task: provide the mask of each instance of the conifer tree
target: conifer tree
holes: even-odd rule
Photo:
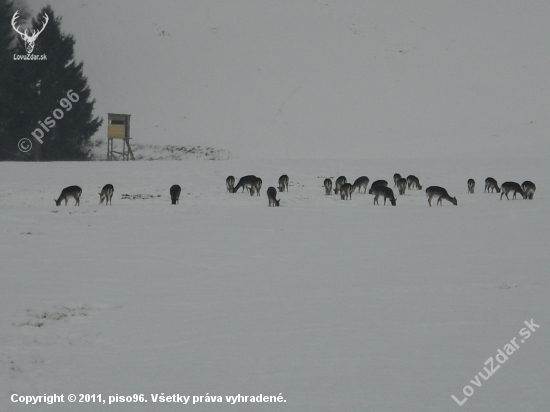
[[[85,160],[89,158],[91,146],[90,139],[102,124],[102,119],[92,117],[95,100],[90,100],[90,90],[87,84],[87,79],[83,74],[83,63],[76,63],[74,59],[74,48],[75,40],[73,35],[61,33],[61,17],[56,17],[52,8],[48,6],[41,10],[32,21],[32,30],[43,30],[37,38],[32,54],[47,57],[39,60],[17,60],[13,62],[15,76],[11,87],[18,93],[9,103],[13,113],[11,134],[13,139],[30,138],[34,149],[24,159],[42,161],[65,160]],[[19,38],[14,54],[24,55],[28,54],[23,40]]]
[[[15,74],[13,64],[13,54],[15,50],[14,44],[15,40],[15,33],[12,28],[11,23],[12,16],[15,12],[13,1],[5,0],[0,0],[0,160],[8,160],[17,155],[17,141],[12,132],[14,127],[13,123],[14,113],[12,103],[17,96],[13,87]]]

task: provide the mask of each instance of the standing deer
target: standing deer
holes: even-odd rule
[[[326,195],[332,195],[332,180],[328,178],[327,177],[324,181],[324,183],[325,191]]]
[[[250,186],[250,194],[252,197],[255,193],[258,196],[260,196],[260,191],[262,184],[262,179],[260,178],[256,178],[255,182]]]
[[[378,186],[382,186],[387,187],[388,183],[386,180],[378,180],[374,182],[373,182],[370,189],[369,190],[369,194],[373,194],[373,190]]]
[[[364,188],[364,193],[366,194],[369,181],[369,178],[366,176],[361,176],[355,180],[354,184],[353,184],[351,192],[356,192],[354,191],[358,189],[358,193],[360,193],[361,188]]]
[[[82,189],[78,186],[70,186],[63,189],[58,199],[54,199],[56,206],[60,206],[61,202],[65,199],[65,206],[67,206],[68,198],[73,197],[76,201],[75,205],[79,206],[80,202],[80,198],[82,193]]]
[[[523,190],[525,199],[529,199],[532,200],[534,196],[535,190],[536,192],[536,187],[534,183],[530,181],[524,181],[521,186]]]
[[[516,193],[520,193],[525,200],[526,196],[524,194],[523,190],[519,184],[515,182],[506,182],[501,185],[501,195],[500,199],[501,201],[504,194],[509,201],[508,194],[511,191],[513,191],[513,199],[516,199]]]
[[[347,183],[347,180],[345,176],[341,176],[337,178],[335,182],[335,186],[334,193],[337,194],[343,184]]]
[[[400,195],[404,195],[407,187],[407,180],[404,178],[399,178],[397,182],[397,186]]]
[[[382,185],[378,185],[371,188],[371,192],[375,195],[374,200],[374,205],[379,205],[378,198],[381,196],[385,197],[384,198],[384,206],[386,203],[386,199],[390,200],[392,206],[396,206],[396,199],[395,197],[392,189]]]
[[[399,173],[395,173],[393,176],[394,184],[394,188],[396,187],[400,187],[398,186],[398,182],[401,178],[401,175]]]
[[[276,199],[277,191],[275,188],[276,187],[269,187],[267,190],[267,195],[269,203],[268,207],[276,207],[280,206],[280,199],[278,200]]]
[[[11,23],[13,28],[22,38],[25,43],[25,47],[28,55],[32,53],[35,45],[35,42],[38,36],[45,28],[49,20],[48,14],[44,13],[44,22],[42,27],[40,30],[36,31],[32,29],[26,29],[23,33],[19,29],[20,25],[16,27],[16,21],[18,17],[18,11],[16,11],[12,19]],[[31,30],[31,36],[27,35],[27,30]]]
[[[499,187],[497,182],[494,178],[490,177],[488,177],[485,181],[485,188],[484,192],[489,192],[490,189],[492,193],[495,189],[497,193],[500,193],[501,189]]]
[[[341,199],[344,200],[348,199],[348,197],[351,201],[351,194],[353,193],[352,186],[350,183],[345,183],[340,187],[340,191]]]
[[[100,205],[105,200],[106,200],[105,204],[112,204],[112,198],[114,191],[114,186],[110,184],[106,184],[102,189],[101,193],[99,193],[100,197]]]
[[[431,186],[426,189],[426,195],[428,199],[429,206],[431,206],[431,201],[433,197],[437,197],[437,201],[436,204],[442,205],[442,201],[443,199],[447,200],[453,204],[453,205],[457,205],[457,201],[456,197],[450,197],[446,189],[438,186]]]
[[[422,188],[417,177],[413,175],[409,175],[407,178],[408,189],[410,190],[411,188],[415,187],[419,190],[423,189]]]
[[[256,180],[257,197],[258,196],[260,196],[260,190],[262,186],[263,182],[261,178],[257,177]]]
[[[474,192],[475,187],[475,183],[474,179],[469,179],[467,183],[468,189],[468,193],[469,193],[473,194]]]
[[[233,192],[233,193],[237,193],[238,189],[242,188],[243,193],[246,186],[247,190],[249,190],[252,185],[256,185],[257,183],[257,177],[253,175],[246,175],[248,176],[241,177],[238,182],[237,186],[234,187]]]
[[[279,179],[278,184],[279,182],[278,190],[281,192],[285,192],[285,188],[288,193],[288,191],[289,177],[286,175],[282,175]]]
[[[234,176],[228,176],[226,180],[226,184],[227,190],[229,193],[234,193],[234,188],[235,180]]]
[[[170,193],[172,204],[172,205],[179,204],[179,199],[181,191],[181,187],[178,185],[174,185],[170,187]]]

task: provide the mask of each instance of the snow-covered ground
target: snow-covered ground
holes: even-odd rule
[[[173,1],[34,0],[27,3],[33,14],[49,3],[62,18],[62,30],[75,36],[76,59],[83,62],[98,114],[130,113],[135,157],[182,159],[164,162],[0,163],[0,411],[98,411],[107,406],[90,403],[24,406],[9,399],[15,395],[69,394],[144,395],[148,402],[110,405],[112,411],[231,410],[444,412],[449,411],[547,411],[550,375],[549,243],[550,116],[548,2],[500,0],[476,2],[422,1],[289,0]],[[423,186],[443,185],[459,204],[429,207],[423,189],[398,196],[397,206],[373,206],[373,196],[354,194],[351,202],[324,195],[324,177],[391,179],[395,173],[418,175]],[[500,194],[483,194],[484,179],[491,176],[502,182],[532,180],[538,187],[534,200],[499,201]],[[225,192],[226,176],[260,175],[264,183],[260,197]],[[151,401],[157,395],[223,396],[222,404],[178,405]],[[486,382],[485,362],[515,338],[519,347]],[[290,176],[290,192],[280,194],[282,207],[268,208],[265,192],[283,173]],[[62,187],[76,184],[83,188],[81,206],[54,206]],[[224,396],[282,396],[286,402],[231,406]],[[98,192],[106,182],[115,185],[113,206],[98,205]],[[171,206],[168,191],[173,183],[183,187],[180,205]],[[519,332],[531,318],[539,327],[526,341]],[[477,180],[476,194],[467,194],[467,179]],[[94,140],[106,138],[106,121]],[[97,146],[95,153],[103,157],[107,149]]]
[[[550,326],[548,260],[549,200],[546,182],[550,172],[547,156],[528,160],[450,161],[441,160],[297,161],[230,160],[226,161],[37,163],[1,163],[0,212],[1,276],[0,309],[0,409],[8,411],[99,411],[108,406],[89,403],[27,406],[10,402],[11,395],[76,394],[128,395],[144,394],[149,403],[111,405],[108,410],[125,411],[181,410],[185,405],[152,403],[151,394],[223,396],[224,403],[187,405],[197,411],[231,410],[344,411],[545,411],[550,401],[548,390]],[[424,186],[441,185],[458,198],[458,206],[429,207],[423,189],[398,196],[397,206],[374,206],[372,195],[354,194],[351,202],[323,194],[322,179],[345,174],[350,181],[361,175],[391,181],[394,172],[417,175]],[[490,175],[500,182],[533,180],[538,187],[534,200],[499,201],[500,194],[483,194],[483,180]],[[520,347],[480,388],[470,383],[488,360],[515,337]],[[226,193],[225,178],[256,174],[264,179],[261,197]],[[268,208],[265,192],[284,172],[290,176],[290,192],[280,194],[281,208]],[[53,201],[64,187],[74,183],[84,188],[80,206],[56,207]],[[224,396],[235,395],[282,395],[285,403],[230,405]],[[99,205],[99,189],[108,182],[116,187],[112,206]],[[531,318],[541,327],[521,344],[519,332]],[[173,183],[183,187],[180,205],[171,206],[168,191]],[[461,408],[450,396],[462,400],[466,384],[476,391]],[[466,180],[472,177],[477,182],[476,194],[467,194]]]
[[[193,146],[154,145],[152,144],[135,144],[131,142],[131,146],[135,160],[188,160],[192,159],[215,160],[227,160],[232,157],[231,152],[221,149],[216,149],[211,147]],[[92,150],[92,156],[94,160],[107,160],[107,148],[106,139],[95,140]],[[114,142],[114,151],[122,151],[122,142]]]

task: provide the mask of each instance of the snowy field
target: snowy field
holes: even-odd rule
[[[237,410],[334,411],[546,411],[549,403],[550,359],[548,344],[550,336],[548,233],[550,229],[548,185],[550,159],[543,157],[521,161],[514,159],[492,161],[426,160],[304,161],[256,161],[252,160],[157,162],[1,163],[0,208],[1,276],[0,305],[0,409],[8,411],[173,411],[188,408],[197,411]],[[424,186],[441,185],[458,198],[458,206],[429,207],[423,189],[398,196],[397,206],[373,206],[373,195],[354,194],[351,202],[324,195],[323,178],[344,175],[351,181],[361,175],[391,181],[394,172],[417,175]],[[105,405],[89,403],[27,406],[10,402],[10,396],[55,394],[145,395],[149,403]],[[483,180],[490,175],[499,182],[532,180],[538,185],[534,200],[499,201],[500,194],[483,194]],[[471,382],[493,356],[515,337],[520,348],[479,388]],[[250,173],[263,178],[261,197],[226,193],[225,178],[231,174],[237,178]],[[223,396],[223,403],[186,405],[152,403],[151,394]],[[290,192],[280,194],[281,208],[267,208],[266,188],[275,185],[280,174],[290,175]],[[283,395],[284,403],[230,405],[224,397],[236,395]],[[84,188],[80,206],[55,206],[54,201],[63,187],[75,184]],[[108,182],[116,187],[112,206],[98,205],[100,188]],[[174,183],[183,187],[179,206],[171,206],[167,189]],[[540,326],[523,344],[519,332],[531,318]],[[466,384],[476,391],[461,408],[450,396],[462,400]],[[466,179],[476,179],[476,194],[467,194]]]
[[[163,162],[0,163],[0,388],[0,411],[218,411],[233,410],[317,412],[547,411],[550,403],[549,206],[550,153],[549,2],[500,0],[478,2],[294,0],[169,1],[35,0],[27,2],[32,14],[49,3],[62,18],[62,31],[75,35],[75,60],[83,61],[98,116],[117,113],[132,114],[132,142],[137,159],[183,159]],[[398,196],[397,206],[373,206],[373,196],[355,193],[351,201],[324,195],[324,177],[391,179],[395,173],[417,175],[423,186],[443,185],[459,202],[430,208],[423,189]],[[26,405],[10,401],[13,396],[53,394],[128,395],[143,394],[148,403]],[[531,180],[538,185],[534,200],[499,201],[500,194],[483,194],[484,181],[489,175],[502,182]],[[260,197],[226,193],[225,177],[254,174],[264,179]],[[222,403],[177,404],[152,402],[159,395],[222,396]],[[290,176],[290,192],[280,194],[281,208],[267,208],[266,191],[283,173]],[[53,200],[69,184],[83,187],[82,204],[56,207]],[[230,405],[225,396],[281,396],[286,402]],[[112,206],[99,205],[98,191],[108,182],[116,187]],[[179,206],[171,206],[168,191],[173,183],[183,187]],[[541,325],[526,339],[524,321]],[[467,194],[467,179],[477,180],[476,194]],[[107,120],[93,140],[106,139]],[[498,350],[510,352],[503,365]]]

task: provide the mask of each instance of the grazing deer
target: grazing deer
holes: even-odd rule
[[[516,193],[520,193],[525,200],[526,197],[523,191],[523,190],[519,184],[515,182],[506,182],[501,185],[501,195],[500,199],[501,201],[504,194],[509,201],[508,194],[511,191],[513,191],[513,199],[516,199]]]
[[[369,181],[369,178],[366,176],[362,176],[358,178],[357,178],[354,183],[351,190],[351,193],[356,192],[354,191],[358,189],[358,193],[360,193],[361,188],[364,188],[364,193],[366,194]]]
[[[347,183],[347,180],[345,176],[341,176],[337,178],[335,182],[335,186],[334,193],[337,194],[343,184]]]
[[[248,176],[241,177],[238,182],[237,186],[234,187],[233,192],[233,193],[237,193],[238,189],[242,188],[243,193],[246,186],[247,190],[249,190],[252,185],[256,185],[257,183],[257,177],[253,175],[246,175]]]
[[[437,201],[436,204],[442,205],[442,201],[443,199],[447,200],[457,206],[457,201],[456,197],[450,197],[446,189],[438,186],[431,186],[426,189],[426,193],[428,200],[429,206],[431,206],[431,201],[433,197],[437,197]]]
[[[386,199],[390,200],[392,206],[396,206],[396,199],[395,197],[392,189],[387,187],[387,186],[382,185],[378,185],[371,188],[371,192],[375,195],[374,200],[374,205],[379,205],[378,199],[380,195],[384,197],[384,206],[386,203]]]
[[[398,184],[399,179],[401,179],[401,175],[399,173],[395,173],[393,176],[394,184],[394,188],[397,187],[399,187]]]
[[[277,191],[275,188],[276,187],[269,187],[267,190],[267,195],[269,203],[269,207],[276,207],[280,206],[280,199],[278,200],[276,199]]]
[[[351,194],[353,193],[352,186],[350,183],[345,183],[340,187],[340,191],[341,199],[344,200],[348,199],[348,197],[351,201]]]
[[[373,182],[370,189],[369,190],[369,194],[373,194],[373,190],[378,186],[380,186],[387,187],[388,183],[386,180],[378,180],[374,182]]]
[[[281,192],[285,192],[285,188],[288,193],[288,189],[289,177],[286,175],[282,175],[279,179],[278,184],[279,182],[278,190]]]
[[[234,188],[235,180],[234,176],[228,176],[226,180],[226,184],[227,190],[229,193],[234,193]]]
[[[112,198],[114,191],[114,186],[110,184],[106,184],[102,189],[101,193],[99,193],[100,197],[100,204],[102,204],[104,200],[106,200],[105,204],[112,204]]]
[[[178,204],[179,204],[179,199],[181,191],[181,187],[178,185],[173,185],[172,187],[171,185],[170,192],[171,200],[173,205]]]
[[[521,186],[523,190],[524,194],[524,198],[532,200],[534,196],[535,190],[536,192],[536,187],[534,183],[530,181],[524,181]]]
[[[467,183],[468,189],[468,193],[469,193],[473,194],[474,192],[475,187],[475,183],[474,179],[469,179]]]
[[[399,178],[397,182],[397,186],[400,195],[404,195],[407,187],[407,180],[404,178]]]
[[[61,202],[65,199],[65,206],[67,206],[68,198],[73,197],[76,201],[75,205],[79,206],[79,204],[80,200],[79,200],[82,193],[82,189],[80,187],[76,186],[70,186],[63,189],[58,199],[56,200],[54,199],[56,206],[60,206]]]
[[[411,188],[415,187],[419,190],[423,189],[422,188],[417,177],[413,175],[409,175],[407,178],[408,189],[410,190]]]
[[[499,187],[497,182],[494,178],[490,177],[488,177],[485,181],[485,188],[484,192],[489,192],[490,189],[491,191],[491,192],[497,191],[497,193],[500,193],[501,189]]]
[[[16,21],[18,17],[18,11],[16,11],[12,19],[11,23],[13,28],[21,37],[25,43],[25,47],[28,54],[32,54],[35,44],[36,40],[38,36],[45,28],[49,20],[48,14],[44,13],[44,22],[42,28],[38,31],[31,29],[28,29],[22,32],[19,29],[20,25],[16,27]],[[27,34],[27,30],[30,30],[32,32],[30,36]]]
[[[326,195],[332,195],[332,180],[328,178],[327,177],[324,181],[324,184]]]

